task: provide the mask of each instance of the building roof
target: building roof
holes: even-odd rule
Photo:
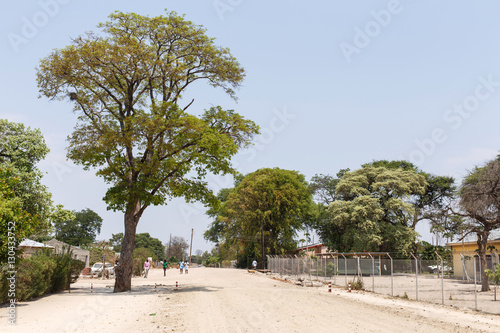
[[[88,255],[91,252],[88,250],[80,249],[82,248],[76,246],[70,245],[64,242],[56,240],[55,238],[54,238],[50,240],[45,243],[48,244],[57,249],[57,251],[62,250],[63,247],[67,249],[70,248],[76,255],[76,253]]]
[[[446,246],[450,247],[466,245],[477,245],[477,241],[472,241],[464,242],[460,241],[460,242],[451,243],[447,243]],[[496,238],[498,239],[490,239],[486,242],[489,244],[500,244],[500,239]]]
[[[297,251],[309,249],[313,249],[317,247],[323,246],[323,244],[321,243],[318,243],[314,244],[310,244],[306,246],[299,247],[294,251]]]
[[[52,246],[48,245],[28,239],[24,239],[19,245],[19,247],[24,247],[41,248],[55,248]]]

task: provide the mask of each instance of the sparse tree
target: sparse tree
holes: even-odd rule
[[[482,284],[482,291],[486,291],[490,290],[487,275],[485,275],[486,263],[487,242],[491,232],[496,229],[500,228],[500,159],[496,159],[486,163],[483,167],[477,167],[472,171],[463,179],[459,192],[459,203],[461,210],[460,212],[453,211],[456,215],[467,217],[464,228],[467,230],[464,234],[473,233],[477,236],[478,254],[481,264],[481,272],[483,277]]]
[[[169,249],[167,255],[167,257],[174,257],[180,260],[187,258],[188,254],[187,250],[189,249],[189,245],[187,241],[182,237],[174,236],[171,241]]]
[[[122,211],[124,215],[124,235],[121,253],[121,263],[116,271],[115,292],[131,290],[132,256],[137,225],[147,206],[165,204],[171,197],[183,197],[188,201],[201,201],[207,205],[217,204],[216,198],[203,179],[207,173],[222,174],[234,173],[230,160],[241,147],[247,146],[254,135],[258,133],[258,126],[231,110],[227,111],[218,106],[211,107],[199,117],[186,113],[194,100],[185,103],[187,88],[195,82],[203,80],[235,97],[234,89],[239,87],[244,77],[244,70],[227,49],[214,45],[214,39],[207,36],[204,28],[196,25],[173,12],[152,18],[132,13],[114,12],[108,21],[97,26],[103,30],[101,34],[90,32],[73,40],[72,45],[62,49],[57,49],[41,61],[37,69],[37,78],[40,95],[52,99],[68,99],[73,102],[79,121],[69,138],[68,157],[88,170],[93,168],[110,186],[104,198],[109,209]]]

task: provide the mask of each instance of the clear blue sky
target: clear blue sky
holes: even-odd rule
[[[104,218],[100,239],[104,239],[123,230],[123,215],[106,210],[102,197],[107,189],[103,180],[73,164],[65,158],[66,139],[76,122],[70,102],[53,102],[38,98],[34,67],[55,48],[63,48],[82,32],[93,30],[114,10],[154,16],[163,14],[165,9],[176,11],[195,23],[205,26],[208,35],[216,38],[216,44],[229,48],[246,70],[247,77],[238,93],[238,103],[211,87],[198,85],[189,90],[186,98],[196,98],[190,112],[198,113],[214,104],[234,110],[260,124],[263,133],[253,148],[238,155],[234,161],[243,174],[264,167],[277,167],[300,171],[309,179],[317,173],[334,174],[341,168],[355,169],[364,163],[379,159],[408,159],[429,173],[453,176],[460,180],[473,167],[495,157],[500,147],[500,19],[500,3],[492,1],[311,1],[192,0],[188,1],[109,1],[43,0],[5,3],[0,16],[0,63],[2,67],[0,117],[41,129],[51,150],[49,156],[39,166],[46,174],[43,180],[52,193],[54,202],[74,211],[89,207]],[[166,243],[170,234],[188,239],[194,227],[193,251],[211,249],[202,236],[209,222],[201,205],[186,204],[183,200],[173,200],[166,206],[148,208],[138,226],[138,232],[147,232]],[[230,179],[210,177],[209,181],[215,190],[233,185]],[[423,224],[419,229],[426,241],[431,239]]]

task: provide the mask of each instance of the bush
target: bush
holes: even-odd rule
[[[82,268],[84,267],[84,263],[80,261],[72,259],[70,252],[59,255],[52,254],[48,252],[42,252],[28,258],[21,259],[17,268],[16,285],[16,297],[17,301],[23,301],[38,297],[48,293],[69,289],[71,283],[76,281]],[[0,272],[0,303],[9,302],[6,270]]]
[[[353,290],[362,290],[364,286],[363,281],[359,278],[356,280],[354,280],[350,281],[352,291]],[[346,289],[350,288],[349,287],[347,284]]]
[[[52,286],[55,269],[57,265],[55,261],[46,254],[42,254],[26,258],[21,260],[17,270],[16,289],[16,298],[19,300],[30,300],[28,299],[39,297],[52,290]]]
[[[2,269],[0,269],[0,304],[4,303],[9,302],[9,296],[8,298],[9,288],[9,284],[7,278],[9,277],[6,272],[7,272],[7,268],[6,267]]]
[[[331,277],[331,276],[335,275],[335,267],[334,263],[328,263],[326,268],[326,272],[327,276]]]

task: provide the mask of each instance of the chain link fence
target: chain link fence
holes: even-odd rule
[[[500,302],[494,302],[494,291],[481,292],[481,278],[477,264],[478,260],[469,260],[464,256],[463,266],[468,278],[454,276],[453,261],[437,260],[421,260],[413,256],[407,259],[393,259],[386,253],[362,255],[340,254],[320,257],[294,256],[267,256],[268,269],[282,280],[294,280],[303,285],[311,285],[320,286],[330,282],[334,285],[347,289],[350,284],[365,291],[388,295],[402,298],[453,306],[461,308],[469,308],[486,312],[500,314]]]

